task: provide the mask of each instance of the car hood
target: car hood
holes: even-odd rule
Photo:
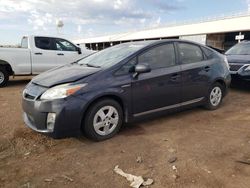
[[[228,62],[231,63],[247,64],[250,64],[250,55],[226,55],[227,57]]]
[[[77,81],[93,74],[101,70],[100,68],[88,67],[87,67],[84,65],[80,65],[75,63],[75,64],[66,65],[61,67],[56,68],[52,70],[45,72],[39,75],[32,79],[32,82],[39,85],[46,87],[52,87],[56,85],[68,83]]]

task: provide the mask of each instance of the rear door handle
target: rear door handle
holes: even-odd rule
[[[207,72],[209,72],[211,68],[210,66],[207,66],[203,69]]]
[[[179,77],[180,79],[180,74],[176,74],[178,73],[174,74],[171,76],[171,81],[177,81],[178,79]]]
[[[36,52],[35,55],[42,55],[44,53],[38,52]]]
[[[63,53],[59,53],[56,55],[60,56],[64,56],[64,54]]]

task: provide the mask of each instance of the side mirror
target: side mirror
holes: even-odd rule
[[[150,66],[147,64],[139,64],[135,66],[135,72],[139,74],[144,73],[150,72],[151,70]]]
[[[78,54],[82,54],[81,48],[79,47],[77,47]]]
[[[133,76],[135,79],[139,74],[143,73],[147,73],[151,71],[151,69],[149,65],[147,64],[139,64],[135,66],[134,70],[135,74],[134,72]]]

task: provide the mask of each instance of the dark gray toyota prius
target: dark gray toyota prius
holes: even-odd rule
[[[119,130],[124,122],[131,122],[148,116],[200,105],[204,105],[209,109],[213,110],[218,108],[227,92],[231,79],[226,58],[215,51],[206,47],[192,42],[179,40],[162,40],[160,41],[149,41],[120,44],[96,53],[81,60],[46,72],[36,77],[28,84],[23,92],[23,99],[24,121],[31,129],[51,136],[55,138],[61,138],[67,136],[74,136],[82,133],[89,138],[96,140],[102,140],[107,139],[115,135]]]

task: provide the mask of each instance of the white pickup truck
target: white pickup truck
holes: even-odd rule
[[[9,76],[14,75],[14,76],[25,75],[36,75],[53,68],[59,66],[69,63],[73,62],[81,58],[94,52],[94,51],[83,49],[65,39],[55,37],[35,36],[23,36],[21,44],[21,48],[0,48],[0,87],[6,86],[6,85],[9,80]]]

